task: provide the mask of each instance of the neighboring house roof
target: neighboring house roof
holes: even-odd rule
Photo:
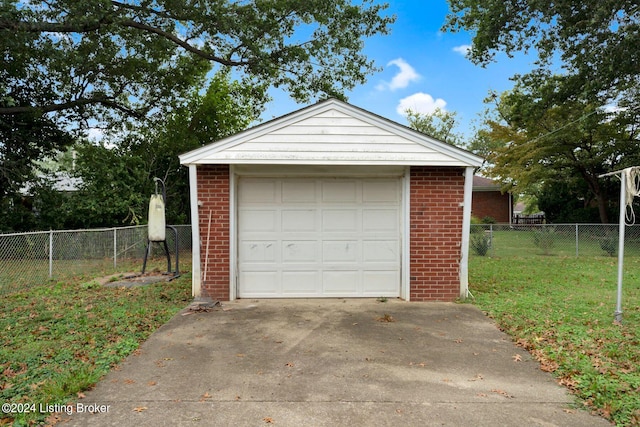
[[[80,186],[83,183],[81,178],[69,176],[67,172],[59,172],[51,172],[48,176],[52,183],[52,189],[59,192],[73,192],[78,191]],[[30,193],[33,187],[32,183],[26,183],[19,191],[20,194],[27,197]]]
[[[82,179],[77,177],[70,177],[67,173],[63,172],[58,172],[54,175],[53,180],[54,180],[53,187],[56,191],[65,192],[73,192],[78,191],[79,187],[82,183]]]
[[[329,99],[294,112],[179,156],[182,165],[206,164],[256,164],[341,165],[413,165],[436,166],[481,166],[483,159],[469,152],[367,111],[336,99]]]
[[[473,191],[501,191],[501,187],[499,183],[490,179],[479,176],[473,176]]]

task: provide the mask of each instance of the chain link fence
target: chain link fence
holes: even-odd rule
[[[71,230],[0,234],[0,295],[44,283],[48,280],[90,274],[108,274],[120,272],[141,270],[147,242],[147,226],[133,226],[130,227],[83,230]],[[175,269],[176,255],[180,257],[179,271],[188,270],[191,263],[191,225],[186,225],[175,226],[176,234],[168,228],[166,236],[173,269]],[[163,246],[153,242],[147,272],[154,268],[166,269],[166,258]]]
[[[617,257],[618,252],[619,228],[618,224],[560,224],[526,225],[475,224],[471,226],[470,245],[470,255],[475,256],[508,257],[557,256],[572,256],[576,257],[591,256]],[[640,225],[626,226],[625,233],[624,256],[640,256]]]

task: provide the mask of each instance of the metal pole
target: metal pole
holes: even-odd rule
[[[576,258],[580,257],[579,256],[579,230],[577,222],[575,225],[575,234],[576,252]]]
[[[53,232],[54,231],[50,230],[49,237],[49,278],[51,279],[53,276]]]
[[[113,230],[113,250],[114,266],[114,270],[117,270],[117,228],[114,227]]]
[[[626,221],[625,214],[626,216],[626,175],[623,171],[620,175],[621,182],[620,199],[619,231],[618,254],[618,269],[617,292],[617,297],[616,310],[614,314],[614,320],[617,322],[622,322],[622,289],[623,273],[624,251],[624,245]]]

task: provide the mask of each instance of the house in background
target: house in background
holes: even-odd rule
[[[189,167],[193,246],[192,294],[222,300],[241,298],[325,297],[395,297],[413,301],[452,301],[468,294],[468,261],[473,173],[482,162],[480,157],[367,111],[335,99],[329,99],[179,156],[181,164]]]
[[[478,176],[474,176],[473,181],[472,216],[481,220],[487,217],[493,218],[497,223],[506,224],[511,224],[513,213],[513,201],[511,193],[501,193],[501,185],[490,179]]]

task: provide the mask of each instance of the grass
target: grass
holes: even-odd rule
[[[534,258],[502,258],[472,257],[470,261],[470,288],[475,298],[475,304],[493,318],[504,331],[511,335],[516,343],[531,352],[540,361],[542,370],[551,372],[588,407],[620,426],[640,426],[640,258],[626,258],[623,286],[623,324],[613,324],[616,301],[617,275],[617,259],[609,257],[540,257]]]
[[[115,365],[138,348],[140,343],[190,301],[190,274],[186,274],[173,281],[128,289],[96,286],[92,276],[79,276],[63,280],[45,281],[26,290],[4,293],[0,316],[0,329],[3,341],[0,351],[0,403],[34,403],[37,410],[41,405],[61,405],[74,401],[81,392],[90,388]],[[28,414],[0,414],[0,425],[36,425],[46,423],[49,414],[36,411]]]

